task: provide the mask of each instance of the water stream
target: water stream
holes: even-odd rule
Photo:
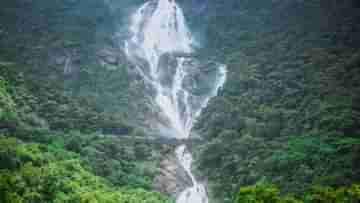
[[[178,139],[188,139],[192,128],[203,108],[206,107],[210,99],[217,95],[218,90],[222,87],[226,79],[226,66],[215,62],[202,62],[191,56],[197,43],[188,27],[182,10],[174,0],[151,0],[142,5],[133,15],[131,19],[130,31],[133,35],[125,44],[125,50],[128,57],[134,64],[139,74],[154,93],[149,94],[154,104],[154,108],[159,110],[158,118],[152,118],[155,127],[166,136],[172,136]],[[191,179],[193,184],[178,196],[177,203],[208,203],[208,198],[207,193],[204,185],[195,178],[191,170],[192,157],[185,144],[177,148],[175,153],[180,163]]]

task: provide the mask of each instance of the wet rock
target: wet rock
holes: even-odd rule
[[[118,61],[116,56],[112,55],[107,55],[109,56],[104,57],[105,62],[109,63],[110,64],[116,64],[117,62]]]
[[[191,179],[187,174],[185,171],[178,162],[174,154],[161,162],[160,167],[160,174],[154,179],[153,188],[157,191],[168,194],[174,197],[175,198],[184,190],[188,187],[192,185],[192,183]]]
[[[64,56],[59,56],[55,58],[55,64],[58,65],[63,65],[65,63],[66,59],[66,57]]]
[[[159,75],[160,75],[160,80],[162,85],[167,87],[171,88],[171,86],[174,82],[174,77],[173,77],[176,73],[176,67],[178,66],[176,58],[170,54],[165,54],[160,57],[159,63],[161,67]]]
[[[119,60],[117,54],[114,50],[108,49],[105,49],[101,50],[98,54],[98,55],[103,62],[107,64],[114,65],[118,64]]]

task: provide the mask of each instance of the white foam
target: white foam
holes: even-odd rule
[[[192,59],[177,56],[173,53],[191,54],[193,51],[192,47],[196,43],[187,26],[184,15],[182,10],[174,0],[160,0],[156,1],[149,1],[140,7],[132,17],[130,29],[132,36],[125,44],[125,51],[129,59],[133,61],[139,74],[147,84],[152,86],[156,91],[153,101],[157,105],[161,112],[162,117],[166,119],[167,123],[162,123],[159,118],[158,128],[168,128],[159,130],[166,132],[172,131],[174,135],[177,139],[188,139],[196,119],[207,105],[210,99],[217,95],[218,90],[222,87],[226,79],[226,67],[222,65],[217,66],[215,80],[211,82],[211,89],[207,92],[203,92],[201,96],[193,94],[186,80],[195,80],[191,72],[195,67],[190,63]],[[186,149],[186,145],[182,145],[176,150],[176,154],[179,161],[192,180],[193,186],[188,188],[180,194],[177,203],[207,203],[208,199],[204,184],[197,182],[191,171],[192,156]],[[166,54],[170,54],[175,63],[171,63],[174,67],[169,67],[160,63],[161,59]],[[145,60],[147,65],[140,64],[139,60]]]

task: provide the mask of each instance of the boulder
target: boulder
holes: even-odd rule
[[[118,64],[119,61],[117,53],[115,50],[108,49],[105,49],[101,50],[98,54],[98,55],[103,62],[107,64],[114,65]]]

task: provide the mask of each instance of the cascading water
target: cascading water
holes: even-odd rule
[[[137,71],[154,93],[149,95],[157,109],[161,112],[155,122],[156,128],[166,135],[173,136],[178,139],[188,139],[192,128],[196,119],[211,98],[215,96],[226,80],[226,66],[213,62],[207,62],[205,65],[190,55],[193,53],[193,47],[196,43],[187,26],[184,15],[181,9],[174,0],[159,0],[155,1],[148,1],[133,14],[130,29],[132,37],[125,42],[125,50],[128,57],[134,64]],[[208,203],[207,194],[204,185],[197,181],[191,171],[192,157],[185,145],[181,145],[176,150],[176,155],[180,163],[191,179],[193,184],[179,195],[176,203]]]

